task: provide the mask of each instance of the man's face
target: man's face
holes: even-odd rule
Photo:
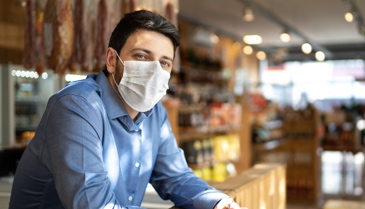
[[[138,30],[130,35],[122,49],[120,53],[120,56],[123,61],[131,60],[142,61],[159,61],[161,65],[162,69],[166,70],[167,72],[171,72],[173,63],[174,49],[172,41],[169,38],[162,34],[157,32],[145,30]],[[117,66],[115,74],[117,82],[120,80],[123,74],[123,66],[122,64],[118,59]]]

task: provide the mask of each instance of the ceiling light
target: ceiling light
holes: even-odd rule
[[[301,47],[303,53],[306,54],[310,54],[312,50],[312,46],[308,43],[304,43]]]
[[[210,41],[214,44],[217,44],[219,41],[219,37],[213,33],[211,35],[210,33],[209,39],[210,37]]]
[[[325,57],[325,55],[322,51],[318,51],[315,53],[315,57],[317,61],[324,61]]]
[[[243,11],[243,15],[242,17],[244,21],[249,22],[253,21],[254,20],[254,16],[253,11],[251,8],[252,7],[245,7]]]
[[[43,72],[41,75],[42,79],[47,79],[48,77],[48,73],[47,72]]]
[[[344,17],[347,22],[352,22],[354,18],[352,13],[350,12],[346,12],[348,13],[345,13]]]
[[[261,36],[257,35],[247,35],[243,37],[243,41],[247,44],[251,45],[260,44],[262,43],[262,39]]]
[[[247,55],[251,55],[253,52],[253,48],[251,46],[247,45],[243,48],[243,53]]]
[[[280,40],[285,43],[289,42],[291,38],[289,33],[287,31],[283,31],[280,35]]]
[[[266,59],[266,53],[262,51],[258,51],[256,54],[257,59],[262,60]]]
[[[232,45],[233,49],[238,50],[241,48],[241,44],[238,42],[234,42]]]

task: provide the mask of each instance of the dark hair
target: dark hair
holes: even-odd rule
[[[180,44],[179,34],[175,26],[165,18],[158,14],[150,11],[144,10],[137,11],[125,14],[124,16],[117,25],[111,35],[109,42],[109,47],[113,48],[119,52],[125,44],[129,36],[137,30],[141,29],[153,31],[158,32],[164,35],[169,38],[172,42],[174,47],[174,53],[176,49]]]

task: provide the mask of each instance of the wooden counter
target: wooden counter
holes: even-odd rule
[[[282,164],[258,164],[234,177],[228,179],[224,182],[216,183],[210,181],[210,185],[224,192],[228,195],[234,198],[234,199],[239,205],[254,209],[256,208],[277,209],[286,209],[286,166]]]

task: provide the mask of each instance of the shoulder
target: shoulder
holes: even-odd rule
[[[70,109],[88,109],[90,108],[95,109],[95,108],[99,109],[103,107],[101,96],[102,94],[102,87],[95,81],[94,76],[88,76],[86,79],[69,83],[69,84],[55,94],[50,98],[47,106],[51,108]]]
[[[72,83],[66,84],[68,85],[55,94],[61,97],[67,95],[72,95],[76,96],[85,97],[86,98],[90,96],[90,94],[94,94],[96,93],[100,98],[102,91],[102,89],[100,85],[95,81],[94,76],[88,76],[86,79],[78,81],[70,82]]]

